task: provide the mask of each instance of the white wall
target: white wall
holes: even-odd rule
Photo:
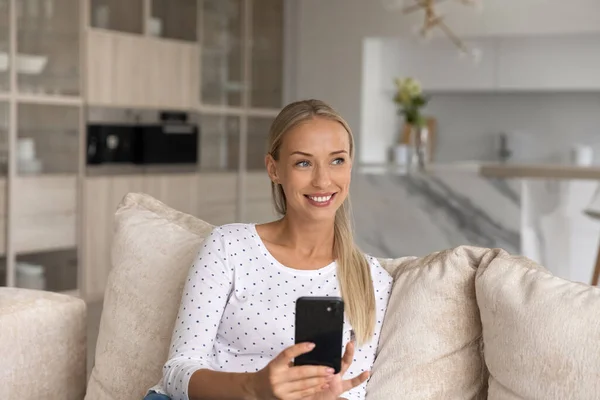
[[[291,85],[294,89],[293,98],[319,98],[329,102],[343,114],[358,135],[358,146],[362,147],[364,140],[360,137],[361,119],[362,56],[364,39],[371,37],[396,37],[410,35],[414,26],[419,23],[420,16],[405,16],[399,12],[391,12],[382,8],[380,0],[298,0],[295,4],[296,23],[295,79]],[[483,0],[484,8],[481,14],[452,2],[448,2],[446,12],[448,23],[461,35],[474,36],[595,32],[600,31],[600,0]]]

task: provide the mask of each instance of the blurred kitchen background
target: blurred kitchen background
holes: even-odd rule
[[[295,99],[318,98],[331,103],[348,120],[356,137],[358,148],[352,197],[358,242],[364,250],[381,257],[419,255],[463,244],[502,248],[534,258],[562,277],[592,283],[600,239],[600,200],[596,194],[600,175],[600,5],[597,0],[495,0],[422,2],[444,17],[444,26],[424,22],[425,10],[405,0],[0,0],[0,285],[46,289],[80,296],[92,303],[101,302],[109,271],[112,215],[126,192],[143,191],[178,209],[217,224],[239,221],[260,222],[276,218],[270,203],[270,186],[262,164],[269,125],[282,106]],[[394,103],[395,78],[417,78],[430,100],[424,111],[430,122],[426,168],[413,168],[410,161],[415,145],[404,133],[409,128]]]

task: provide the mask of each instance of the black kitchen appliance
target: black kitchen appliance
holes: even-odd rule
[[[135,125],[92,124],[87,125],[87,164],[118,163],[134,163],[134,153],[136,136],[137,134]]]
[[[199,131],[196,125],[188,123],[185,118],[174,118],[167,113],[161,115],[162,123],[125,125],[113,124],[89,124],[87,128],[87,164],[116,163],[151,164],[194,164],[198,162],[198,141]]]
[[[198,128],[194,125],[183,123],[165,123],[161,124],[138,125],[137,129],[135,149],[134,162],[138,164],[194,164],[198,162]]]

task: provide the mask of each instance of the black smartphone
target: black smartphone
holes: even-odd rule
[[[294,359],[294,365],[317,365],[328,366],[334,369],[336,374],[340,372],[341,368],[343,342],[344,302],[340,297],[299,297],[296,303],[295,328],[295,343],[311,342],[315,344],[315,349]]]

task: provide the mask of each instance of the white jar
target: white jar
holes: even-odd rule
[[[19,138],[17,145],[17,156],[18,160],[24,161],[28,161],[36,159],[35,142],[33,138]]]
[[[18,262],[16,266],[16,279],[17,287],[22,288],[40,290],[45,290],[46,286],[46,282],[45,278],[44,267],[41,265],[26,263],[22,262]]]

